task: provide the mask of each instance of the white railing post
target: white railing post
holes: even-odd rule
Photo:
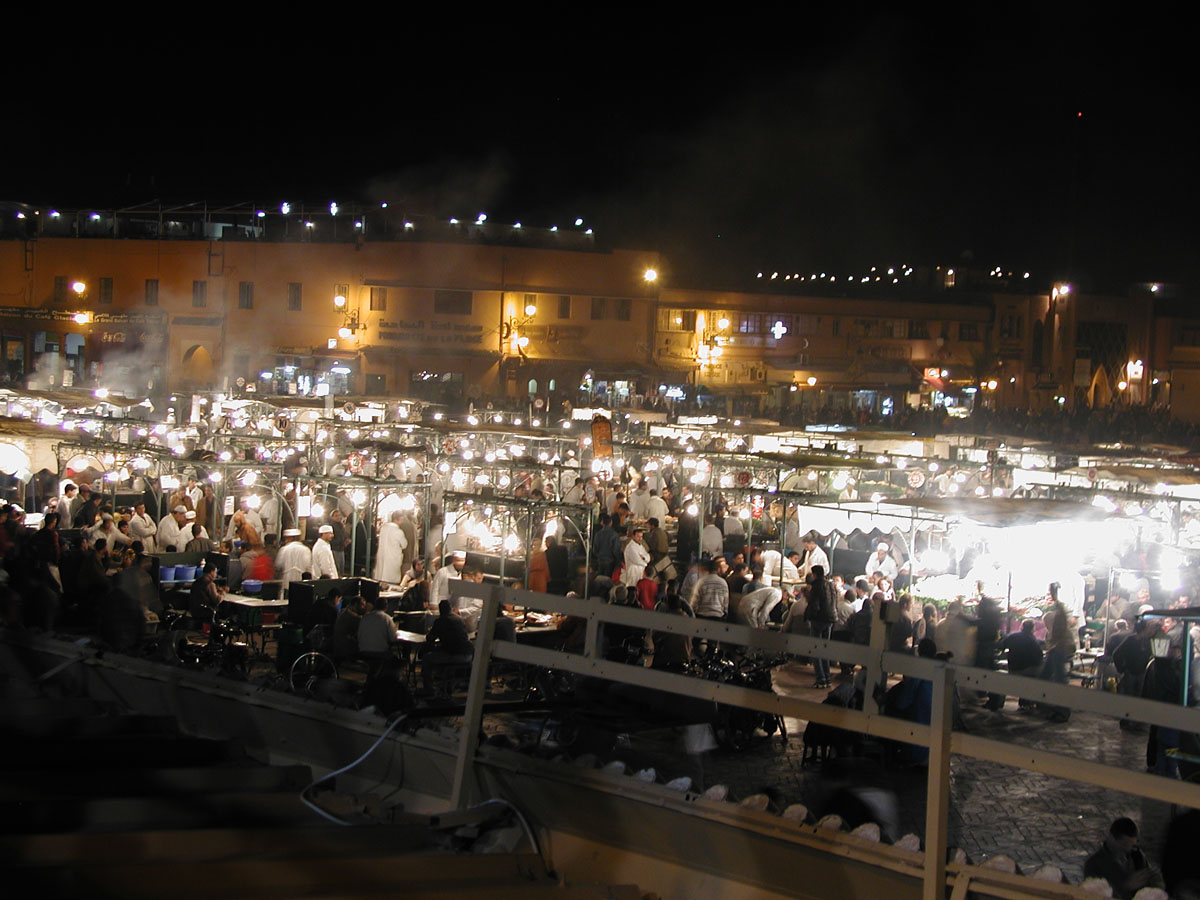
[[[870,654],[865,667],[866,680],[864,690],[864,712],[877,715],[881,712],[879,705],[875,697],[877,687],[884,681],[885,675],[882,666],[882,655],[887,645],[887,627],[880,609],[876,608],[873,614],[869,645]]]
[[[953,713],[954,671],[943,662],[938,662],[932,676],[933,692],[927,785],[923,900],[944,900],[946,889],[946,864],[948,849],[949,780]]]
[[[599,646],[600,622],[595,605],[604,606],[604,601],[597,598],[588,598],[588,602],[593,608],[589,610],[586,627],[583,655],[588,658],[595,658],[599,656]]]
[[[475,640],[475,650],[460,735],[451,799],[451,808],[462,809],[469,806],[477,789],[474,778],[473,769],[482,717],[482,708],[487,690],[492,641],[495,625],[504,597],[504,587],[498,584],[492,588],[490,596],[484,600]]]

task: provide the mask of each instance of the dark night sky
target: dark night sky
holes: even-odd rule
[[[969,251],[978,266],[1033,270],[1040,281],[1065,276],[1086,286],[1117,289],[1134,280],[1197,281],[1196,229],[1190,60],[1178,20],[1101,22],[1092,11],[1064,9],[1000,21],[989,11],[922,19],[885,13],[732,23],[719,18],[682,23],[648,14],[619,22],[550,22],[470,37],[412,36],[344,52],[279,50],[290,38],[216,46],[212,34],[154,60],[135,35],[138,52],[71,84],[69,90],[40,78],[14,93],[8,118],[33,141],[8,141],[0,161],[0,199],[99,206],[155,199],[261,203],[388,200],[466,219],[485,209],[492,220],[546,225],[584,216],[608,243],[665,250],[681,282],[735,284],[759,269],[861,271],[872,264],[958,264]]]

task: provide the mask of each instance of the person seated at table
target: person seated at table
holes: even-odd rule
[[[482,613],[483,601],[472,597],[462,596],[458,600],[457,614],[463,619],[469,633],[474,633],[477,629],[479,620]],[[466,582],[483,583],[483,571],[478,565],[464,565],[461,574],[461,580]],[[440,612],[440,600],[438,608]]]
[[[653,635],[653,653],[652,668],[670,671],[682,671],[692,656],[692,640],[689,635],[671,632],[657,631]],[[668,594],[665,601],[666,612],[683,616],[687,615],[682,606],[682,601],[678,594]]]
[[[933,699],[933,684],[930,680],[905,675],[900,682],[887,691],[885,703],[885,714],[928,726],[931,722]],[[904,761],[915,765],[928,764],[929,748],[904,743],[902,753]],[[937,655],[936,642],[927,638],[921,640],[917,648],[918,656],[924,659],[934,659]]]
[[[365,602],[359,595],[346,600],[336,618],[333,629],[332,648],[335,661],[351,660],[358,655],[358,630],[366,608]]]
[[[1040,674],[1044,659],[1044,654],[1041,645],[1034,636],[1035,623],[1033,619],[1026,619],[1022,622],[1020,631],[1009,634],[1000,644],[1001,652],[1007,652],[1007,669],[1009,674],[1035,678]],[[1037,705],[1033,702],[1018,697],[1018,709],[1032,709]]]
[[[439,615],[426,637],[425,649],[422,655],[422,678],[426,691],[433,692],[433,675],[436,668],[452,665],[466,665],[471,663],[474,651],[463,619],[454,615],[449,601],[444,600],[439,603]]]
[[[410,569],[404,573],[404,575],[399,584],[397,589],[402,595],[411,589],[415,584],[427,584],[429,579],[428,573],[426,572],[424,560],[420,557],[415,557],[412,561]]]
[[[1162,875],[1148,862],[1138,846],[1138,828],[1131,818],[1123,817],[1113,821],[1099,849],[1085,861],[1084,868],[1085,877],[1104,878],[1111,886],[1116,897],[1128,900],[1144,887],[1163,887]]]
[[[398,643],[395,624],[386,611],[384,599],[372,597],[365,600],[369,610],[359,623],[357,635],[358,655],[372,666],[369,674],[372,678],[384,669],[394,667],[397,661],[393,651]]]
[[[200,577],[196,578],[190,590],[188,608],[189,616],[198,623],[211,622],[215,612],[221,602],[223,590],[215,584],[217,568],[214,563],[206,563]]]
[[[310,607],[303,624],[304,636],[313,650],[323,651],[330,649],[332,640],[332,630],[338,618],[338,609],[341,599],[340,591],[334,588],[322,597],[318,597]]]

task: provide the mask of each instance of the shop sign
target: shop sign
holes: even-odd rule
[[[73,322],[77,311],[65,310],[54,310],[38,308],[3,306],[0,310],[0,318]],[[161,314],[115,313],[92,312],[92,324],[129,324],[162,326],[165,316]]]
[[[612,435],[612,428],[611,421],[606,417],[598,414],[593,417],[592,422],[593,456],[597,458],[608,458],[613,456]]]
[[[379,321],[379,336],[381,340],[412,342],[447,345],[452,344],[483,344],[483,326],[476,324],[460,324],[447,321],[443,322],[420,320]]]
[[[762,518],[764,509],[764,499],[762,495],[756,495],[752,498],[751,507],[751,518],[758,520]]]
[[[750,485],[752,479],[751,472],[743,470],[736,473],[734,477],[736,486],[741,487],[746,487]]]
[[[907,478],[908,483],[911,488],[918,489],[924,485],[926,480],[926,476],[923,472],[914,470],[909,472]]]

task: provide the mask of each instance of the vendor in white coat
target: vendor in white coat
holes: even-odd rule
[[[390,520],[383,524],[379,534],[378,553],[374,570],[374,579],[391,584],[397,584],[403,579],[405,570],[405,550],[408,546],[408,540],[401,525],[403,513],[398,510],[391,513]]]
[[[331,543],[333,536],[333,528],[329,525],[322,525],[319,529],[319,536],[312,549],[312,575],[314,579],[328,578],[335,579],[339,577],[332,550]]]
[[[624,549],[624,565],[620,581],[627,586],[635,586],[642,577],[646,567],[650,561],[650,553],[644,542],[644,534],[642,529],[638,528],[632,532],[631,538]]]
[[[303,580],[305,573],[313,571],[312,552],[299,540],[301,532],[297,529],[286,529],[283,533],[284,544],[279,551],[275,560],[276,575],[284,582],[284,597],[292,582]]]
[[[804,552],[798,574],[802,580],[806,581],[814,566],[821,566],[826,574],[831,572],[828,558],[826,554],[817,543],[814,534],[810,532],[802,538],[802,545]]]
[[[181,530],[187,521],[186,517],[187,509],[183,504],[175,506],[172,512],[160,519],[157,528],[157,543],[160,550],[165,551],[172,547],[177,551],[181,551],[189,538],[183,538]]]
[[[455,550],[451,555],[451,560],[449,564],[442,565],[435,574],[429,594],[429,608],[436,611],[441,600],[451,600],[449,582],[453,580],[461,580],[466,560],[466,552],[462,550]]]
[[[151,517],[147,514],[144,501],[135,504],[134,511],[130,518],[130,529],[135,539],[141,541],[145,553],[156,553],[156,537],[158,530],[157,526]]]
[[[899,571],[895,561],[889,554],[890,546],[887,542],[879,542],[874,553],[866,561],[864,573],[868,578],[877,571],[893,583]]]

